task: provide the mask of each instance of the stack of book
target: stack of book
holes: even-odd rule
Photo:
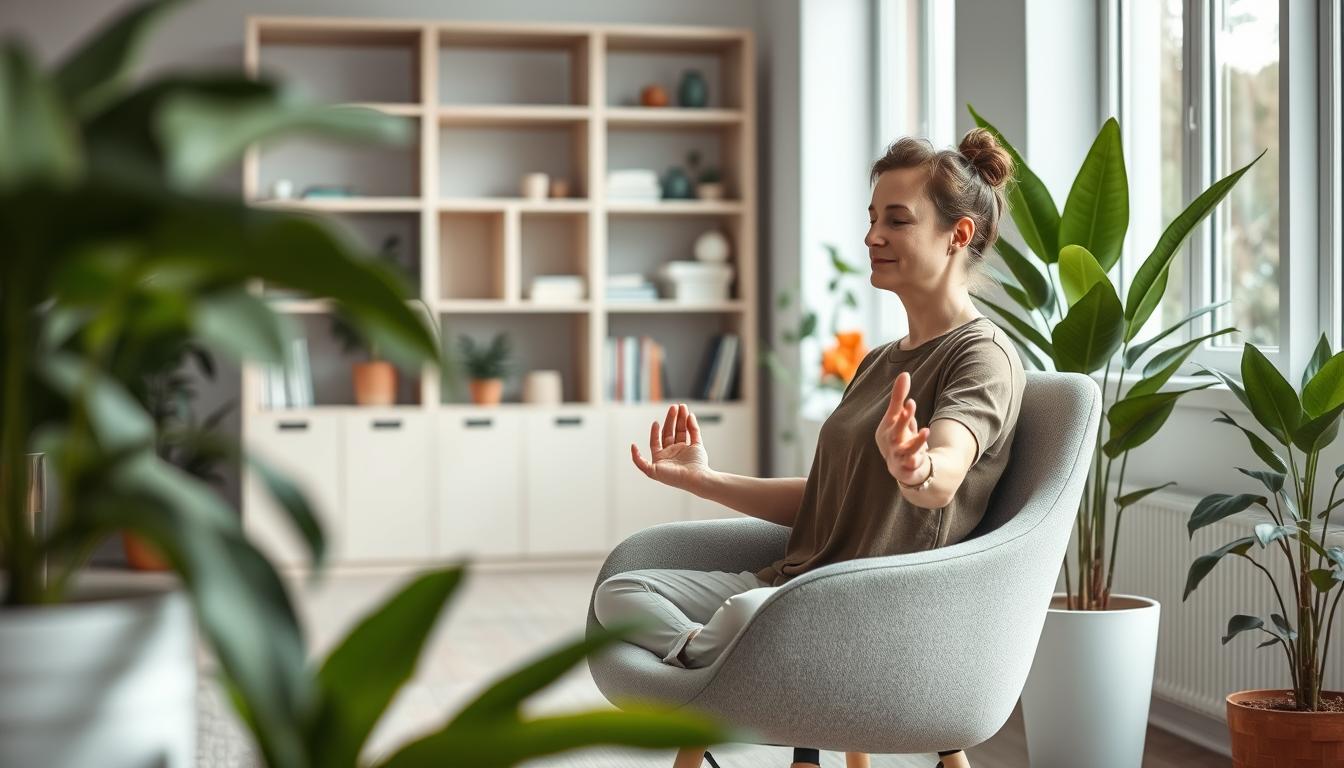
[[[708,345],[695,391],[698,398],[704,401],[719,402],[737,398],[737,371],[740,352],[740,341],[738,335],[729,333],[715,336]]]
[[[657,286],[643,274],[616,274],[607,276],[606,285],[606,298],[610,301],[620,302],[633,301],[655,301],[659,298]]]
[[[636,402],[661,401],[669,396],[665,359],[665,348],[647,336],[608,337],[605,348],[607,378],[606,385],[606,398],[613,402]]]
[[[657,173],[647,169],[631,169],[627,170],[613,170],[608,173],[607,182],[607,197],[611,199],[638,201],[658,201],[662,196],[662,190]]]
[[[314,406],[314,392],[307,346],[306,338],[296,338],[291,340],[285,363],[281,365],[270,364],[263,367],[263,383],[261,395],[261,403],[263,408],[299,408]]]

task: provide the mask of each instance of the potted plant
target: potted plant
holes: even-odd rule
[[[498,405],[502,399],[503,381],[509,370],[510,345],[506,334],[501,332],[495,336],[489,345],[479,345],[468,335],[459,335],[459,347],[462,358],[462,366],[466,371],[472,401],[479,405]]]
[[[231,450],[215,435],[220,423],[234,408],[234,402],[226,402],[199,420],[195,409],[197,394],[196,381],[188,369],[187,361],[192,360],[202,376],[209,381],[215,378],[216,367],[213,355],[208,350],[193,342],[186,342],[166,364],[164,369],[142,377],[142,388],[132,387],[131,392],[147,411],[154,424],[155,452],[160,458],[218,490],[222,488],[224,479],[218,470],[219,464],[231,456]],[[122,533],[123,549],[128,563],[133,569],[149,571],[167,571],[170,565],[149,543],[129,531]]]
[[[10,140],[0,143],[0,237],[8,246],[0,265],[0,316],[5,338],[0,385],[0,673],[8,682],[0,691],[0,765],[194,765],[195,626],[208,640],[235,705],[269,766],[342,765],[355,760],[312,758],[316,734],[326,734],[322,755],[347,755],[390,697],[412,655],[397,653],[398,642],[415,642],[415,621],[446,593],[432,582],[411,591],[416,604],[396,603],[382,634],[360,633],[318,673],[306,665],[303,635],[283,580],[243,533],[238,514],[204,484],[158,454],[154,420],[132,393],[145,376],[165,372],[183,344],[191,340],[236,357],[278,363],[283,357],[287,332],[281,317],[249,289],[260,280],[331,300],[395,358],[411,365],[440,358],[432,332],[405,303],[406,288],[391,270],[352,252],[319,219],[254,208],[208,191],[212,177],[256,141],[293,133],[405,141],[405,127],[371,110],[306,106],[272,83],[229,73],[163,73],[145,83],[133,83],[128,68],[150,24],[174,3],[157,0],[131,8],[47,72],[17,40],[0,47],[0,107]],[[508,765],[516,756],[598,742],[670,747],[712,741],[704,726],[677,715],[601,713],[570,728],[528,728],[508,698],[555,672],[555,658],[511,676],[440,738],[417,746],[414,755],[440,763],[467,754],[496,754],[475,765]],[[172,576],[90,574],[84,566],[94,548],[124,529],[152,544],[172,568]],[[247,457],[322,566],[325,539],[307,500],[283,474]],[[563,659],[583,657],[590,644],[570,649]]]
[[[366,360],[354,362],[351,366],[351,377],[356,405],[363,406],[387,406],[396,404],[397,396],[398,377],[396,367],[381,356],[377,344],[373,342],[366,343],[352,322],[338,312],[331,316],[331,332],[339,341],[345,354],[350,355],[363,350],[367,356]]]
[[[1215,182],[1171,221],[1133,277],[1123,303],[1108,275],[1120,258],[1129,220],[1129,192],[1119,125],[1113,117],[1104,123],[1078,171],[1061,213],[1044,184],[1002,134],[971,108],[976,124],[990,131],[1014,159],[1015,180],[1007,189],[1010,213],[1035,261],[1002,237],[995,245],[1011,275],[989,268],[1000,288],[1019,308],[1020,314],[980,295],[974,297],[1002,320],[1002,328],[1032,367],[1100,375],[1105,404],[1088,489],[1078,511],[1074,576],[1067,555],[1063,567],[1066,591],[1052,600],[1031,671],[1021,697],[1031,762],[1046,765],[1139,766],[1146,734],[1160,607],[1149,597],[1112,594],[1121,518],[1126,508],[1175,482],[1121,493],[1128,454],[1157,435],[1183,394],[1214,384],[1164,391],[1163,387],[1200,343],[1236,330],[1224,327],[1161,350],[1145,363],[1126,389],[1126,376],[1155,344],[1223,304],[1201,307],[1169,327],[1141,341],[1135,340],[1165,295],[1169,265],[1193,229],[1212,211],[1256,161]],[[1119,477],[1112,482],[1115,460],[1119,459]]]
[[[700,169],[701,154],[697,151],[693,150],[688,153],[688,166],[690,170],[690,176],[696,181],[696,196],[703,200],[722,200],[725,196],[725,188],[720,170],[711,166]]]
[[[1232,555],[1245,560],[1265,576],[1279,610],[1263,617],[1240,614],[1231,617],[1222,644],[1247,631],[1265,635],[1260,647],[1279,647],[1286,661],[1291,689],[1238,691],[1227,696],[1227,716],[1235,767],[1310,761],[1314,765],[1332,764],[1344,751],[1344,692],[1322,690],[1334,620],[1344,588],[1344,547],[1327,544],[1333,509],[1344,502],[1334,497],[1344,476],[1344,464],[1335,468],[1330,494],[1323,504],[1317,494],[1320,454],[1336,440],[1344,404],[1344,352],[1333,354],[1323,333],[1302,375],[1299,393],[1254,345],[1243,345],[1240,380],[1209,367],[1200,372],[1223,380],[1276,445],[1272,445],[1224,412],[1213,421],[1229,425],[1244,434],[1264,469],[1236,469],[1264,485],[1268,493],[1209,494],[1193,509],[1187,527],[1191,538],[1197,530],[1234,515],[1252,518],[1253,534],[1238,538],[1193,561],[1182,598],[1188,598],[1220,562]],[[1282,555],[1289,589],[1282,589],[1273,572],[1257,560]]]

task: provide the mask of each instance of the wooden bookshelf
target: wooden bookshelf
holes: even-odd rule
[[[430,420],[527,419],[561,411],[598,417],[618,435],[667,404],[607,401],[604,344],[609,335],[650,335],[668,345],[671,399],[709,410],[710,430],[723,419],[720,441],[730,471],[756,472],[756,421],[759,392],[755,57],[751,30],[682,26],[504,23],[255,16],[246,20],[245,65],[254,76],[272,72],[323,101],[368,107],[414,123],[410,145],[395,148],[253,147],[243,162],[243,195],[252,205],[361,220],[374,249],[384,219],[413,253],[421,308],[434,312],[445,346],[463,332],[482,340],[501,329],[519,342],[519,369],[558,368],[565,376],[565,399],[559,409],[517,403],[517,375],[500,406],[474,406],[440,380],[436,370],[410,372],[416,386],[393,406],[365,410],[340,395],[306,409],[262,409],[263,374],[257,366],[244,366],[242,400],[243,434],[273,440],[280,419],[352,418],[343,428],[347,439],[366,413],[419,414]],[[733,287],[727,301],[694,304],[663,297],[650,303],[606,299],[606,276],[638,271],[650,274],[667,259],[691,259],[690,242],[709,226],[724,231],[732,245]],[[610,170],[680,166],[693,148],[723,172],[728,199],[635,201],[607,196],[606,179]],[[737,399],[726,403],[694,403],[689,385],[708,345],[718,332],[739,335]],[[691,68],[703,70],[711,98],[706,108],[637,106],[640,84],[658,81],[675,100],[681,72]],[[562,303],[531,302],[527,294],[530,276],[560,273],[582,275],[587,285],[582,300]],[[563,199],[521,197],[520,176],[532,170],[566,178],[571,190]],[[331,307],[324,300],[273,299],[273,305],[318,334]],[[276,200],[269,196],[276,179],[286,177],[297,191],[315,185],[352,186],[355,196]],[[320,358],[330,343],[310,343],[313,375],[341,376],[344,360]],[[418,558],[412,540],[387,544],[398,560]],[[341,504],[369,492],[357,486],[344,488]],[[685,514],[712,515],[702,504]],[[533,554],[545,552],[525,542],[518,547]],[[343,461],[379,459],[355,453]],[[370,551],[346,553],[366,562]],[[589,551],[577,540],[566,551]]]

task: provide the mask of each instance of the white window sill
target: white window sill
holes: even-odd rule
[[[1239,415],[1249,415],[1246,408],[1223,382],[1208,376],[1173,375],[1164,386],[1163,390],[1187,389],[1214,381],[1214,385],[1201,390],[1186,393],[1177,401],[1176,408],[1216,411],[1223,410],[1234,416]],[[1114,375],[1107,385],[1105,395],[1110,398],[1113,394],[1115,386]],[[1101,372],[1090,374],[1100,387],[1103,382],[1103,376]],[[1137,376],[1126,375],[1125,388],[1138,380]]]

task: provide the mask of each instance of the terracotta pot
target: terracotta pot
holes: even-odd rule
[[[474,403],[480,405],[496,405],[501,402],[503,386],[503,379],[474,379],[469,381],[470,394]]]
[[[663,107],[668,105],[669,101],[669,97],[665,89],[659,85],[653,84],[643,88],[641,92],[641,105],[648,107]]]
[[[124,552],[128,563],[133,569],[140,571],[165,571],[170,570],[168,564],[154,547],[142,538],[129,532],[122,532],[122,539]]]
[[[1276,768],[1289,765],[1337,768],[1344,765],[1344,712],[1310,712],[1258,709],[1240,703],[1249,700],[1292,697],[1291,690],[1248,690],[1227,695],[1227,716],[1234,768]],[[1322,698],[1344,698],[1344,692],[1321,691]]]
[[[392,405],[396,403],[397,371],[390,363],[382,361],[353,364],[352,374],[356,404],[363,406],[381,406]]]

